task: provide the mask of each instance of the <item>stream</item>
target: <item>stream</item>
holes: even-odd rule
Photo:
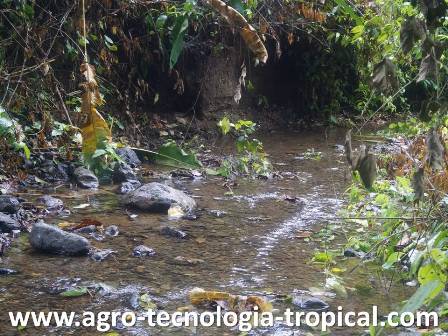
[[[159,309],[173,312],[180,307],[189,306],[188,292],[196,287],[242,295],[259,295],[268,299],[279,312],[295,306],[284,298],[295,292],[324,287],[326,278],[323,265],[311,261],[315,252],[322,249],[322,242],[316,237],[304,239],[301,233],[309,231],[317,233],[326,228],[335,227],[334,236],[327,248],[338,252],[335,267],[347,270],[341,275],[348,290],[347,297],[328,295],[322,297],[334,312],[339,304],[345,310],[370,311],[372,305],[377,305],[380,313],[387,313],[410,292],[404,284],[391,285],[378,267],[367,264],[350,271],[361,259],[342,257],[346,234],[355,229],[337,219],[339,209],[343,207],[344,191],[348,183],[345,178],[347,169],[343,152],[333,145],[343,143],[344,131],[320,131],[293,133],[274,133],[261,138],[275,170],[280,172],[280,177],[267,180],[257,179],[238,179],[232,195],[227,194],[221,178],[211,176],[194,180],[171,178],[167,183],[194,196],[201,210],[198,220],[168,220],[167,215],[147,214],[124,209],[120,204],[112,186],[101,187],[98,191],[59,189],[51,195],[61,198],[71,213],[69,217],[47,217],[46,223],[57,224],[62,221],[78,222],[84,218],[93,218],[105,224],[118,226],[120,234],[99,241],[87,236],[95,248],[115,250],[114,254],[99,263],[88,257],[69,257],[40,254],[32,250],[24,233],[15,240],[0,266],[19,270],[17,275],[0,277],[0,335],[102,335],[93,329],[71,327],[62,329],[52,326],[46,329],[29,327],[20,331],[10,326],[7,312],[12,311],[120,311],[131,310],[144,312],[134,304],[143,293],[147,293]],[[239,330],[228,328],[150,328],[142,322],[131,328],[115,331],[120,335],[240,335]],[[257,328],[248,335],[320,335],[308,327],[290,328],[278,322],[273,328]],[[84,285],[101,287],[95,294],[72,298],[65,298],[58,295],[62,290]],[[164,225],[176,226],[188,234],[188,240],[160,235],[159,228]],[[133,248],[141,243],[156,250],[155,257],[139,258],[132,256]],[[332,328],[330,335],[363,335],[363,329],[342,328]],[[174,259],[179,256],[204,261],[193,265],[181,265]],[[312,148],[323,155],[320,160],[304,158],[303,153]],[[39,197],[39,191],[29,190],[28,200]],[[83,209],[72,208],[83,203],[91,204]],[[136,218],[130,218],[129,213],[139,214]],[[148,176],[147,181],[155,181]]]

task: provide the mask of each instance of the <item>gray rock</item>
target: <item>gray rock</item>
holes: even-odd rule
[[[365,257],[366,253],[361,251],[357,251],[351,248],[346,248],[348,249],[344,250],[344,256],[347,257],[356,257],[363,258]]]
[[[117,252],[111,249],[105,249],[103,250],[96,250],[91,252],[90,254],[90,258],[95,261],[102,261],[104,260],[113,254],[114,254]]]
[[[14,275],[18,273],[18,271],[12,269],[6,268],[0,268],[0,275],[5,275],[3,276],[10,275]]]
[[[183,239],[188,238],[188,234],[185,232],[176,228],[169,226],[165,226],[160,229],[160,233],[165,236],[181,239]]]
[[[105,236],[97,232],[92,232],[91,231],[90,236],[97,241],[103,241],[105,238]]]
[[[297,296],[293,296],[292,304],[293,302],[293,304],[301,309],[307,310],[318,311],[327,310],[325,309],[329,308],[329,304],[322,300],[318,298],[312,296],[304,295],[295,295]]]
[[[37,250],[53,254],[74,255],[84,255],[88,254],[90,247],[89,241],[85,238],[77,234],[64,231],[55,226],[49,225],[39,221],[38,223],[34,224],[29,236],[29,240],[32,247]]]
[[[182,266],[195,266],[204,263],[204,260],[196,258],[189,258],[182,256],[177,256],[173,261],[174,264]]]
[[[99,184],[98,179],[91,171],[83,167],[79,167],[74,170],[73,174],[76,181],[79,186],[86,189],[98,188]]]
[[[14,219],[10,216],[6,214],[0,212],[0,232],[9,233],[15,230],[20,230],[20,224]]]
[[[196,206],[195,200],[183,192],[163,184],[155,182],[146,184],[129,193],[124,196],[124,203],[129,206],[145,211],[152,212],[166,212],[174,204],[179,205],[186,212],[193,210]]]
[[[36,200],[36,201],[46,207],[46,209],[50,211],[59,210],[63,208],[63,201],[57,198],[53,197],[49,195],[44,195],[40,197]]]
[[[107,236],[114,237],[118,236],[119,232],[119,228],[115,225],[110,225],[105,229],[105,233]]]
[[[140,246],[136,246],[133,250],[133,256],[140,257],[153,256],[157,253],[154,251],[155,250],[144,245],[138,245]]]
[[[95,225],[87,225],[89,226],[85,226],[78,229],[74,230],[74,232],[79,233],[89,234],[97,231],[97,226]]]
[[[132,148],[124,147],[126,148],[122,148],[116,149],[116,153],[122,158],[122,160],[132,167],[135,167],[141,164],[141,162],[134,150],[130,149]]]
[[[139,180],[138,179],[132,168],[127,164],[125,163],[117,163],[114,168],[113,174],[112,176],[113,180],[115,183],[119,183],[129,181]]]
[[[126,194],[135,190],[142,185],[141,184],[139,181],[135,180],[130,180],[132,181],[127,181],[122,183],[118,189],[118,193],[121,194]]]
[[[11,214],[17,213],[17,212],[20,208],[20,203],[18,199],[16,197],[8,195],[0,195],[0,212]]]

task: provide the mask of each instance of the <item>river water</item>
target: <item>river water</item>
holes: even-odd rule
[[[86,257],[68,257],[39,254],[31,250],[25,234],[16,240],[0,266],[20,270],[19,275],[0,277],[0,335],[102,335],[94,329],[49,327],[45,329],[29,327],[21,331],[9,326],[7,311],[119,311],[130,310],[143,313],[136,303],[141,294],[147,293],[159,309],[170,312],[189,305],[188,292],[195,287],[244,295],[260,295],[271,301],[278,312],[295,306],[287,299],[293,292],[323,289],[327,276],[322,265],[311,261],[315,252],[325,247],[336,252],[335,267],[348,270],[341,274],[348,293],[347,297],[327,294],[322,297],[334,311],[340,304],[345,310],[370,311],[372,305],[377,305],[382,314],[397,308],[395,304],[405,298],[408,291],[401,283],[391,287],[379,268],[368,264],[349,272],[360,260],[341,257],[346,233],[357,228],[337,220],[338,212],[343,206],[343,193],[347,185],[344,156],[334,145],[343,141],[343,132],[319,130],[307,133],[271,134],[262,138],[266,150],[280,177],[267,180],[256,179],[252,180],[238,179],[231,196],[220,178],[211,177],[193,180],[171,179],[166,182],[195,196],[201,210],[199,220],[170,220],[164,215],[138,213],[138,217],[131,219],[127,210],[120,206],[118,196],[111,192],[112,187],[105,187],[95,191],[60,190],[53,195],[61,198],[72,213],[68,218],[55,217],[46,219],[48,223],[57,224],[62,221],[78,222],[84,218],[93,218],[107,225],[117,225],[121,233],[115,237],[106,237],[102,242],[89,238],[96,248],[111,249],[117,252],[100,263]],[[120,335],[240,335],[239,331],[228,328],[149,328],[142,322],[133,328],[115,331]],[[274,328],[252,330],[248,335],[319,335],[319,332],[306,327],[290,328],[278,323]],[[64,298],[58,295],[62,290],[83,285],[101,287],[98,292],[75,298]],[[188,233],[189,239],[182,240],[161,235],[158,229],[165,224],[175,226]],[[132,249],[140,243],[153,248],[158,255],[148,258],[132,257]],[[332,328],[331,335],[363,335],[363,329],[342,328]],[[333,232],[334,238],[323,245],[318,233],[331,227],[336,228]],[[204,261],[196,265],[178,265],[175,260],[177,256]],[[320,160],[306,159],[302,154],[310,149],[323,154]],[[314,231],[312,239],[304,239],[303,231]],[[90,203],[88,207],[79,210],[72,207],[84,203]],[[37,197],[38,192],[30,191],[30,198]]]

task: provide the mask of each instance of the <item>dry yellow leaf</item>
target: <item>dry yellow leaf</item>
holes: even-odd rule
[[[81,64],[80,70],[85,79],[81,86],[85,91],[82,95],[81,116],[82,116],[81,131],[83,141],[82,150],[85,155],[92,156],[98,148],[104,147],[104,144],[111,141],[111,132],[106,122],[99,112],[97,111],[96,106],[102,105],[103,101],[99,92],[98,85],[95,78],[95,71],[92,65],[86,63]]]
[[[211,5],[215,9],[225,18],[228,23],[236,27],[240,32],[240,34],[248,47],[255,55],[258,60],[265,64],[268,58],[268,54],[266,49],[261,39],[255,30],[239,12],[232,7],[226,5],[223,1],[219,0],[207,0],[207,3]]]
[[[262,298],[258,296],[247,296],[233,295],[229,293],[225,292],[213,291],[206,291],[200,288],[195,288],[189,293],[190,301],[193,305],[199,305],[203,303],[212,302],[222,301],[226,302],[230,310],[239,310],[241,307],[246,310],[252,310],[256,305],[260,312],[270,312],[273,308],[271,303]]]

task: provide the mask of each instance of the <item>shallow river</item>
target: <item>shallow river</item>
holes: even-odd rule
[[[136,305],[141,294],[148,293],[158,308],[171,312],[189,305],[188,292],[195,287],[244,295],[252,294],[267,297],[279,312],[294,307],[285,297],[296,291],[324,287],[326,278],[322,265],[311,262],[313,254],[323,246],[319,239],[303,239],[303,231],[310,230],[316,233],[330,225],[342,225],[327,248],[341,252],[343,249],[345,225],[335,218],[343,203],[343,193],[347,183],[344,178],[346,167],[343,154],[333,146],[337,143],[342,143],[343,133],[316,131],[311,133],[272,134],[262,139],[275,169],[281,172],[282,177],[269,180],[238,180],[238,185],[233,188],[234,196],[226,195],[227,190],[221,178],[211,177],[193,180],[172,179],[167,182],[194,195],[201,209],[199,219],[169,221],[166,215],[142,214],[132,220],[125,209],[120,207],[118,197],[107,187],[96,192],[60,190],[53,195],[61,198],[72,213],[69,217],[48,218],[46,222],[56,224],[62,221],[77,222],[86,217],[96,219],[107,225],[117,225],[121,231],[117,237],[106,237],[102,242],[89,238],[95,247],[113,249],[117,253],[101,262],[96,262],[87,257],[67,257],[38,254],[30,248],[25,234],[16,240],[0,266],[20,270],[19,275],[0,277],[0,335],[102,335],[91,329],[50,327],[46,330],[28,327],[20,332],[8,325],[7,311],[109,311],[140,310]],[[348,292],[347,298],[322,296],[334,311],[339,304],[346,310],[369,311],[372,305],[378,305],[380,312],[386,313],[405,297],[407,289],[399,284],[389,290],[389,283],[377,268],[370,266],[359,267],[352,273],[348,272],[360,259],[336,257],[336,267],[347,270],[343,276]],[[121,335],[240,335],[239,331],[226,328],[177,328],[161,329],[149,328],[142,322],[134,328],[116,331]],[[279,323],[273,328],[253,330],[249,335],[320,335],[309,328],[289,328]],[[101,284],[103,289],[94,294],[73,298],[64,298],[57,294],[68,287]],[[160,235],[159,228],[163,225],[173,225],[188,233],[191,238],[182,240]],[[132,256],[132,249],[141,243],[152,248],[158,253],[155,257],[137,258]],[[177,265],[173,258],[178,256],[201,259],[205,262],[193,266]],[[361,335],[363,330],[333,328],[331,335]],[[320,160],[304,159],[300,156],[310,148],[323,153]],[[86,209],[72,209],[81,203],[90,203]],[[29,198],[38,197],[31,190]]]

